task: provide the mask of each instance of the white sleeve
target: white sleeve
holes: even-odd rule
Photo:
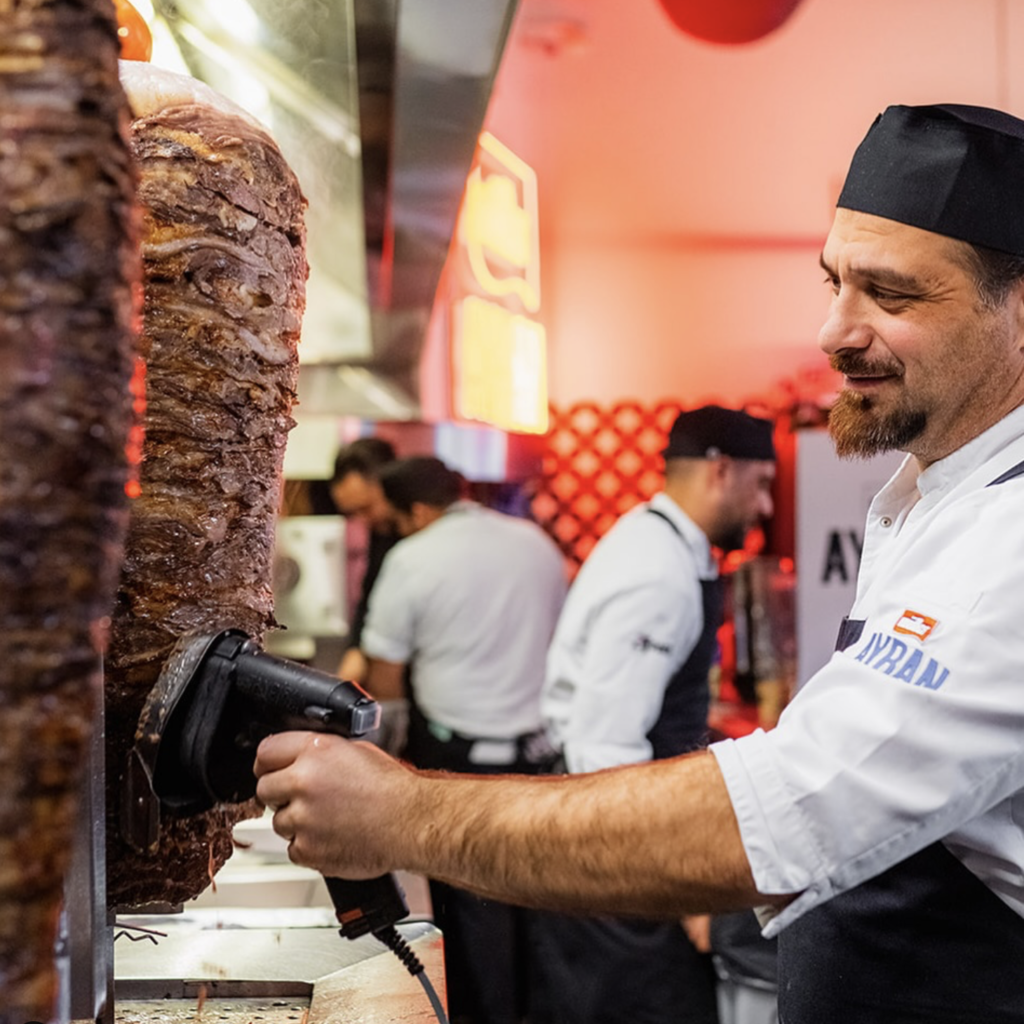
[[[361,649],[369,657],[400,664],[408,664],[415,648],[416,611],[411,576],[408,568],[404,567],[399,544],[387,553],[370,593],[367,614],[361,640]]]
[[[676,669],[685,661],[700,635],[704,623],[698,584],[691,590],[651,580],[617,592],[595,610],[588,627],[586,650],[567,718],[561,729],[568,770],[580,772],[651,759],[651,746],[646,737],[660,714],[666,687]]]
[[[908,571],[889,593],[873,596],[861,639],[837,655],[809,681],[786,710],[775,730],[712,746],[728,787],[756,884],[765,894],[802,893],[769,927],[772,934],[811,907],[874,876],[935,841],[949,837],[1024,787],[1024,685],[1024,634],[1019,621],[1021,567],[1024,563],[1024,543],[991,545],[992,530],[976,544],[957,549],[954,529],[941,559],[933,547],[918,554],[928,571]]]

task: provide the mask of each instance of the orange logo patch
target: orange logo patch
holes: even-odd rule
[[[937,624],[937,620],[914,611],[906,609],[893,628],[895,632],[913,636],[922,641],[929,636]]]

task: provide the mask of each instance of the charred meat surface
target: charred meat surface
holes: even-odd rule
[[[139,197],[143,212],[144,321],[143,349],[146,354],[146,419],[140,496],[133,506],[106,670],[108,761],[108,899],[116,907],[179,902],[199,894],[231,853],[231,826],[253,809],[227,806],[185,819],[164,815],[159,845],[149,853],[136,853],[121,838],[118,825],[119,783],[143,705],[174,643],[184,635],[239,628],[260,640],[274,623],[271,581],[275,521],[279,506],[283,457],[297,382],[297,346],[305,297],[304,200],[299,185],[271,138],[250,119],[226,108],[186,98],[136,118],[132,126],[132,146],[140,175]],[[131,82],[125,77],[130,99],[138,114]],[[178,76],[168,76],[170,93]]]
[[[118,78],[116,22],[112,0],[5,0],[0,3],[0,1024],[50,1019],[55,1000],[54,941],[73,836],[77,797],[100,686],[99,667],[120,567],[131,471],[126,451],[132,426],[135,308],[139,270],[131,159],[127,142],[129,111]]]

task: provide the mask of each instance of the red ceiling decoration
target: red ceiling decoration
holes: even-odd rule
[[[742,44],[758,40],[780,27],[798,5],[801,0],[660,0],[662,6],[676,27],[682,31],[701,40],[723,44]]]

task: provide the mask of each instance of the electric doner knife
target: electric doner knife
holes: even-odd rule
[[[185,637],[173,649],[141,712],[134,745],[128,756],[120,818],[125,841],[141,852],[153,851],[158,843],[163,813],[189,817],[221,803],[240,803],[255,797],[256,779],[252,769],[258,743],[269,734],[290,730],[319,731],[350,738],[366,735],[380,724],[380,706],[357,684],[266,653],[245,633],[233,628],[214,635]],[[402,941],[392,926],[409,914],[404,895],[392,875],[366,880],[325,879],[344,937],[352,938],[371,932],[394,949],[393,940]]]

